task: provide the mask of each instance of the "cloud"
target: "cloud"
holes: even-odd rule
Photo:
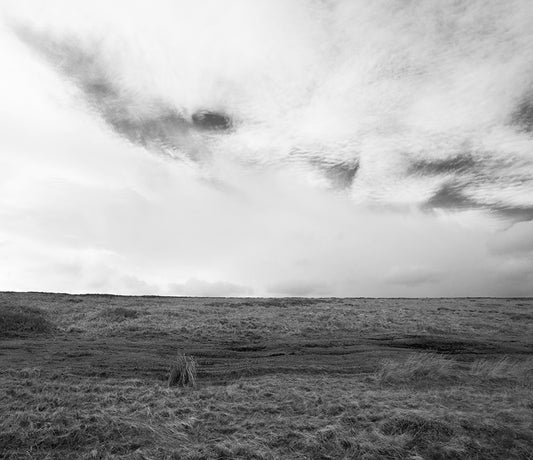
[[[527,127],[530,120],[531,78],[530,58],[533,34],[529,25],[533,12],[526,0],[508,1],[506,8],[477,0],[459,8],[450,2],[421,4],[412,7],[391,8],[392,2],[337,1],[332,3],[260,1],[251,6],[240,0],[233,0],[229,9],[210,1],[200,6],[187,1],[173,2],[158,0],[156,8],[143,1],[109,4],[99,1],[74,8],[67,2],[52,1],[45,7],[28,2],[39,13],[28,17],[28,9],[12,1],[5,4],[16,34],[78,88],[89,105],[116,134],[148,150],[182,160],[217,177],[228,158],[254,167],[288,166],[318,185],[347,190],[355,200],[390,205],[419,205],[423,209],[481,209],[518,220],[531,219],[533,206],[532,151],[533,140]],[[209,113],[232,129],[205,129],[208,124],[196,122],[200,113]],[[127,22],[118,4],[128,8]]]
[[[480,205],[474,202],[463,194],[464,186],[456,184],[447,183],[437,190],[435,194],[423,205],[429,209],[444,209],[448,210],[469,209],[480,207]]]
[[[331,292],[332,286],[317,280],[288,280],[282,281],[267,286],[266,290],[270,295],[293,296],[303,297],[308,296],[324,296]]]
[[[188,158],[194,162],[204,163],[208,154],[204,146],[190,134],[196,126],[165,101],[152,99],[142,94],[135,93],[126,87],[121,86],[113,72],[105,62],[104,53],[97,41],[85,46],[75,37],[54,38],[50,33],[39,31],[19,25],[13,28],[17,36],[43,57],[55,68],[78,87],[87,103],[105,122],[115,133],[132,143],[137,144],[151,151],[167,155],[175,159]]]
[[[474,160],[473,155],[468,154],[454,156],[449,158],[432,160],[430,159],[421,159],[413,161],[409,168],[409,174],[434,175],[449,174],[458,172],[462,173],[466,173],[476,168],[476,160]]]
[[[131,293],[162,293],[216,295],[328,295],[348,296],[491,295],[529,292],[530,226],[509,226],[512,222],[533,218],[532,147],[526,101],[531,87],[531,9],[526,1],[513,0],[502,6],[475,0],[459,7],[456,2],[417,2],[408,8],[388,2],[342,1],[328,2],[271,0],[216,2],[165,1],[69,2],[57,0],[21,2],[6,0],[0,8],[7,13],[9,27],[0,26],[0,56],[8,71],[0,81],[0,243],[0,288]],[[200,113],[217,114],[206,122],[194,116]]]
[[[249,287],[244,286],[222,281],[208,281],[192,278],[182,283],[172,283],[167,287],[166,292],[172,295],[199,296],[211,297],[214,296],[228,297],[233,296],[248,296],[253,294],[253,290]]]
[[[512,114],[512,123],[516,125],[520,128],[527,132],[533,132],[533,94],[527,94],[520,100],[515,110]]]
[[[488,247],[492,254],[503,256],[509,256],[523,258],[533,258],[533,221],[516,223],[504,231],[498,232],[489,239],[488,243]]]
[[[7,242],[0,247],[0,253],[5,265],[0,272],[0,289],[8,290],[65,292],[74,293],[114,293],[135,295],[146,294],[157,294],[161,292],[160,287],[135,274],[135,270],[125,264],[123,257],[112,251],[95,248],[73,248],[59,244],[48,244],[44,245],[34,239],[18,236],[8,235]]]
[[[444,276],[441,272],[433,268],[421,266],[399,266],[391,269],[386,273],[384,278],[387,283],[409,286],[415,286],[438,283],[443,280]]]

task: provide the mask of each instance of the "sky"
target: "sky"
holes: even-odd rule
[[[533,296],[533,27],[533,4],[528,0],[408,0],[226,0],[76,1],[0,0],[0,217],[0,290],[132,294],[227,296],[356,296],[379,297],[475,296]]]

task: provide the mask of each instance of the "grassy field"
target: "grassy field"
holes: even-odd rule
[[[131,297],[22,293],[0,293],[0,458],[36,459],[225,459],[533,459],[533,299],[240,299]],[[179,352],[194,357],[199,367],[195,386],[167,388],[168,371]]]

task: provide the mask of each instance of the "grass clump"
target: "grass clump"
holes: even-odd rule
[[[174,363],[172,363],[169,370],[168,387],[179,386],[183,387],[188,386],[196,387],[197,372],[198,366],[194,357],[183,354],[179,354]]]
[[[386,359],[382,361],[376,375],[378,381],[382,383],[416,383],[440,381],[444,380],[448,381],[453,379],[455,374],[453,368],[456,363],[452,360],[435,354],[427,353],[416,353],[408,356],[406,360],[390,359]]]
[[[13,337],[22,336],[30,334],[47,333],[53,331],[55,328],[52,322],[49,321],[44,311],[36,307],[14,306],[4,305],[0,304],[0,336]]]

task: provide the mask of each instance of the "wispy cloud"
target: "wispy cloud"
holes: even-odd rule
[[[154,100],[141,93],[136,93],[121,85],[118,77],[104,60],[105,53],[96,40],[88,45],[84,45],[75,37],[54,38],[50,32],[38,31],[18,24],[13,29],[18,37],[41,55],[55,68],[80,89],[83,97],[87,103],[105,122],[113,131],[128,141],[155,152],[164,154],[177,159],[187,159],[195,163],[206,163],[210,153],[198,138],[193,136],[195,125],[176,109],[164,100]]]
[[[322,184],[350,190],[356,199],[384,204],[415,204],[427,209],[482,209],[519,219],[530,219],[533,206],[530,120],[531,70],[529,60],[533,39],[527,20],[533,13],[526,0],[509,2],[505,8],[475,0],[460,8],[449,2],[413,6],[424,20],[414,24],[410,8],[389,8],[387,1],[371,5],[340,0],[331,4],[304,1],[289,5],[278,2],[261,2],[252,8],[235,0],[233,9],[221,10],[213,4],[196,7],[186,1],[172,6],[164,1],[151,11],[141,2],[132,5],[120,36],[110,27],[122,18],[99,2],[85,11],[96,24],[93,30],[72,21],[62,28],[51,7],[39,25],[19,17],[14,29],[19,37],[78,87],[88,103],[118,135],[141,146],[203,167],[232,158],[247,164],[286,164]],[[205,132],[206,123],[196,122],[195,114],[206,110],[235,128],[229,135]],[[230,31],[237,19],[254,24],[261,11],[265,19],[259,28]],[[163,13],[181,18],[179,24],[169,29]],[[141,18],[147,33],[141,39],[137,32]],[[208,20],[211,9],[218,21]],[[277,35],[269,34],[276,23]]]

